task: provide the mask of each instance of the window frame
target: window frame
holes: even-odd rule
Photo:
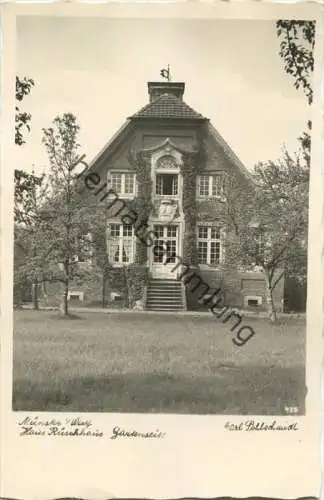
[[[197,198],[202,199],[219,199],[223,200],[224,198],[224,188],[223,184],[224,180],[224,174],[221,172],[209,172],[207,173],[203,173],[197,176]],[[201,179],[207,177],[208,179],[208,194],[201,194]],[[220,181],[220,193],[218,194],[213,194],[213,179],[217,177]]]
[[[109,170],[107,174],[107,180],[108,190],[111,189],[120,197],[123,198],[132,198],[136,196],[137,190],[136,173],[132,171],[122,170]],[[133,179],[133,192],[131,193],[126,193],[125,190],[126,180],[125,180],[127,175],[132,175]],[[121,190],[120,192],[118,191],[113,187],[112,178],[113,175],[120,175],[121,177]]]
[[[154,196],[159,197],[179,198],[179,187],[180,182],[179,178],[179,174],[175,172],[161,172],[157,171],[155,175],[155,189]],[[161,194],[157,193],[158,181],[158,177],[160,177],[162,182],[161,181],[162,190],[163,192],[163,177],[161,176],[167,176],[165,175],[174,176],[173,180],[172,181],[172,189],[174,189],[174,181],[176,178],[176,194]]]
[[[197,223],[197,239],[196,237],[197,244],[196,244],[198,255],[199,263],[198,261],[199,266],[204,267],[211,267],[216,268],[220,266],[224,261],[224,239],[225,231],[221,224],[216,225],[214,224],[207,224]],[[219,261],[215,263],[211,263],[212,243],[219,243]],[[206,262],[200,262],[200,256],[199,243],[206,243],[207,251],[207,255]],[[203,238],[199,237],[199,228],[203,228],[207,230],[207,238]],[[219,236],[218,238],[211,238],[212,232],[214,229],[218,230]]]
[[[124,224],[120,221],[113,221],[115,220],[107,222],[107,253],[110,264],[114,267],[121,267],[129,265],[134,263],[135,259],[135,248],[136,250],[135,241],[135,230],[133,224]],[[112,238],[118,239],[118,248],[119,252],[118,261],[111,259],[110,248],[110,243],[112,240]],[[130,257],[128,262],[123,262],[123,256],[124,242],[126,238],[126,241],[130,241]],[[111,236],[112,226],[119,226],[119,236]],[[131,227],[131,235],[124,235],[124,227]]]
[[[170,263],[175,263],[176,261],[177,253],[179,249],[179,228],[178,224],[166,224],[159,222],[154,222],[152,229],[156,237],[154,241],[154,245],[157,246],[161,245],[161,248],[163,248],[165,243],[169,244],[171,248],[171,252],[163,250],[158,256],[156,252],[153,252],[153,256],[152,263],[156,266],[161,264],[165,265],[166,260]],[[162,228],[162,234],[160,233]]]

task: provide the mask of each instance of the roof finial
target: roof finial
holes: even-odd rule
[[[168,63],[167,69],[163,68],[164,69],[161,69],[160,73],[161,77],[167,79],[168,82],[172,81],[171,80],[171,75],[170,66]]]

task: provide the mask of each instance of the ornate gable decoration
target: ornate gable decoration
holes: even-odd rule
[[[177,163],[174,157],[175,156],[169,155],[171,154],[166,154],[158,159],[156,163],[156,169],[162,169],[160,170],[167,169],[176,169],[177,167]]]

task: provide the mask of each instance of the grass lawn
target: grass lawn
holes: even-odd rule
[[[213,316],[196,316],[128,313],[124,314],[78,313],[80,319],[70,320],[58,319],[55,311],[15,311],[13,409],[22,411],[151,412],[205,414],[253,414],[274,415],[285,414],[284,406],[296,406],[304,414],[305,380],[305,321],[300,319],[286,319],[274,326],[260,318],[244,318],[243,322],[252,326],[257,333],[243,347],[233,345],[229,323],[223,324]]]

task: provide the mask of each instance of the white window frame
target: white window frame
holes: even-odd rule
[[[222,173],[212,172],[214,173],[208,173],[202,174],[197,177],[197,197],[203,199],[209,198],[218,199],[223,199],[224,197],[223,189],[222,185],[224,177]],[[209,181],[208,190],[208,194],[201,194],[200,191],[201,183],[201,179],[207,177],[208,177],[208,183]],[[219,178],[220,180],[221,189],[219,194],[212,195],[213,188],[213,179],[215,178]]]
[[[176,172],[157,171],[155,175],[155,191],[154,196],[158,198],[160,197],[173,198],[178,198],[179,196],[179,186],[180,182],[179,178],[179,174],[180,173]],[[177,193],[175,194],[158,194],[157,192],[158,182],[158,176],[162,176],[164,175],[173,175],[175,179],[176,177]],[[163,185],[163,178],[162,180],[162,187]],[[174,188],[174,185],[171,187]]]
[[[117,170],[110,170],[107,174],[107,182],[108,190],[110,189],[114,190],[117,195],[123,198],[133,198],[136,194],[137,185],[136,184],[136,175],[133,171]],[[131,193],[125,193],[125,176],[128,175],[132,175],[133,177],[133,192]],[[112,180],[112,175],[120,175],[121,177],[121,191],[119,192],[113,187]]]
[[[224,229],[221,225],[211,224],[205,224],[197,223],[197,245],[198,257],[199,255],[199,242],[207,242],[207,262],[203,263],[199,261],[199,265],[203,267],[203,266],[210,267],[217,267],[221,265],[224,261],[224,241],[225,233]],[[212,242],[219,242],[220,246],[220,254],[218,263],[211,263],[211,247]],[[207,238],[199,238],[199,228],[203,228],[207,229]],[[212,229],[218,229],[220,235],[218,239],[213,238],[212,240],[211,235]]]
[[[134,263],[135,253],[135,245],[136,241],[135,236],[134,226],[130,224],[124,224],[119,221],[109,221],[107,225],[107,252],[110,264],[114,267],[121,267],[129,265]],[[118,238],[119,252],[119,258],[118,262],[110,258],[110,249],[109,245],[112,238]],[[129,238],[131,242],[130,249],[130,258],[128,262],[123,262],[122,258],[123,256],[123,243],[125,238]],[[111,236],[111,225],[115,225],[119,226],[119,236]],[[132,227],[132,236],[124,236],[123,226],[126,226],[124,225]]]

